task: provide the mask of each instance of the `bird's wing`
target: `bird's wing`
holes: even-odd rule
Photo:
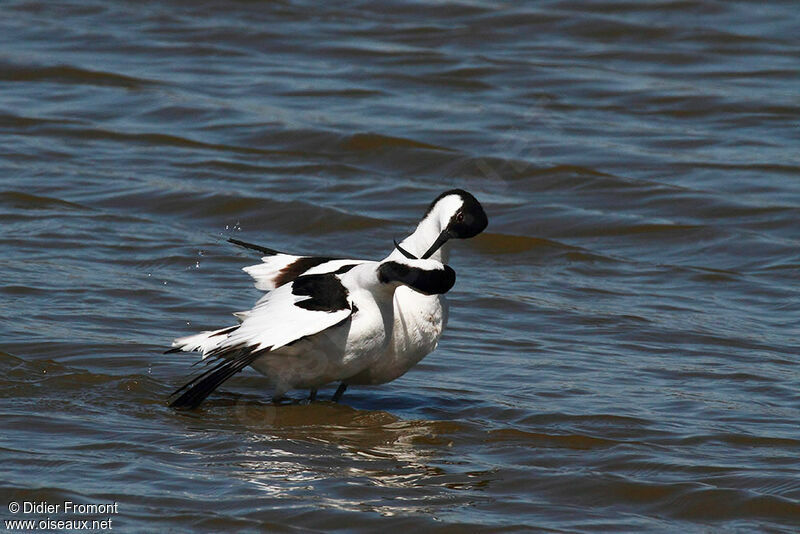
[[[202,353],[204,358],[207,353],[218,347],[237,326],[232,326],[213,331],[205,331],[189,336],[178,338],[173,341],[172,346],[166,353],[182,352],[191,352],[198,351]],[[241,314],[247,312],[237,312]]]
[[[301,275],[312,274],[334,273],[345,267],[363,262],[365,260],[339,259],[310,256],[297,256],[280,253],[275,255],[262,257],[262,263],[242,268],[254,279],[256,288],[263,291],[269,291],[274,289],[294,280]]]
[[[260,252],[265,255],[261,258],[262,263],[242,268],[254,279],[256,289],[264,291],[270,291],[305,274],[335,273],[341,269],[351,267],[366,260],[343,259],[319,256],[304,256],[288,254],[277,250],[229,237],[228,241],[242,247]],[[241,316],[237,313],[237,317]]]
[[[223,382],[249,365],[262,355],[305,337],[320,333],[348,319],[354,311],[346,289],[336,275],[332,274],[304,275],[290,284],[286,284],[265,295],[247,315],[240,324],[219,336],[222,340],[206,354],[206,361],[214,363],[205,371],[174,392],[171,406],[178,408],[192,408],[198,405]]]
[[[336,275],[332,274],[303,275],[291,283],[285,284],[263,296],[252,310],[247,315],[237,329],[231,332],[222,347],[249,346],[258,349],[269,348],[275,350],[301,338],[316,334],[345,320],[352,314],[352,306],[348,293]]]
[[[214,365],[195,377],[171,394],[170,407],[181,409],[191,409],[196,407],[225,381],[255,361],[264,351],[248,351],[243,349],[232,353],[226,358],[220,359]]]

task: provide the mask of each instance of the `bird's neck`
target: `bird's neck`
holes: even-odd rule
[[[341,277],[342,282],[351,294],[358,291],[366,291],[372,294],[375,300],[379,302],[386,301],[391,303],[396,286],[383,283],[379,280],[377,270],[377,263],[373,262],[366,262],[353,268]]]
[[[426,252],[439,236],[443,229],[438,217],[431,213],[428,216],[421,220],[412,234],[401,241],[400,244],[405,250],[419,258]],[[430,258],[446,264],[449,256],[449,243],[446,243],[430,256]],[[402,253],[395,248],[387,259],[395,259],[404,257]]]

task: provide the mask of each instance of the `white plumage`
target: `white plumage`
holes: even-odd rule
[[[177,391],[172,406],[186,408],[195,407],[222,383],[250,364],[266,376],[266,384],[276,398],[293,388],[314,389],[333,381],[338,381],[362,371],[386,351],[392,335],[393,315],[393,294],[402,283],[428,294],[444,293],[452,287],[456,277],[453,270],[434,260],[410,260],[404,258],[385,262],[363,262],[335,273],[304,274],[264,295],[251,310],[245,313],[239,325],[175,340],[172,351],[200,350],[204,356],[214,360],[210,368]]]
[[[448,320],[448,303],[443,295],[425,295],[408,287],[399,287],[394,294],[392,336],[383,353],[361,371],[345,378],[333,400],[338,400],[347,384],[360,385],[372,385],[385,383],[400,377],[436,348]],[[416,257],[428,257],[443,263],[447,263],[449,248],[447,241],[452,238],[470,238],[484,230],[489,222],[480,203],[468,192],[456,189],[443,193],[433,201],[413,233],[401,242],[384,261],[405,258],[404,252]],[[234,243],[265,252],[262,262],[242,269],[254,278],[256,288],[266,291],[272,290],[299,275],[332,272],[345,266],[366,262],[358,259],[335,259],[320,257],[291,255],[233,239]]]

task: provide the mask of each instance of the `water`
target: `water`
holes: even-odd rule
[[[97,0],[51,3],[19,0],[0,5],[0,273],[0,452],[3,519],[45,519],[46,514],[7,512],[8,501],[119,503],[113,529],[132,532],[375,530],[518,531],[792,532],[800,528],[800,367],[800,260],[799,43],[794,2],[665,2],[420,3],[102,2]],[[241,269],[258,258],[225,242],[229,235],[288,251],[381,258],[407,232],[438,192],[460,186],[479,197],[491,219],[483,236],[455,245],[451,261],[460,278],[450,295],[452,319],[438,350],[404,377],[380,388],[350,388],[341,405],[270,406],[255,372],[232,379],[197,412],[179,413],[165,407],[166,396],[190,374],[191,357],[161,354],[174,337],[230,323],[232,311],[247,309],[259,295]]]

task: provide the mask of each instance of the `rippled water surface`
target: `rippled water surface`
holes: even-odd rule
[[[0,489],[2,518],[44,519],[45,514],[8,513],[8,501],[118,502],[113,529],[132,532],[396,530],[464,532],[518,531],[794,532],[800,527],[800,230],[800,42],[796,2],[623,1],[306,3],[292,2],[10,2],[0,3]],[[225,242],[230,235],[287,251],[380,258],[407,233],[435,195],[454,186],[469,190],[483,202],[491,222],[484,235],[454,245],[450,264],[458,271],[449,324],[438,350],[400,380],[377,388],[351,388],[340,404],[271,406],[255,372],[235,377],[196,412],[177,412],[165,406],[166,396],[190,374],[191,355],[162,355],[173,337],[231,322],[230,312],[247,308],[260,296],[241,269],[259,257]]]

